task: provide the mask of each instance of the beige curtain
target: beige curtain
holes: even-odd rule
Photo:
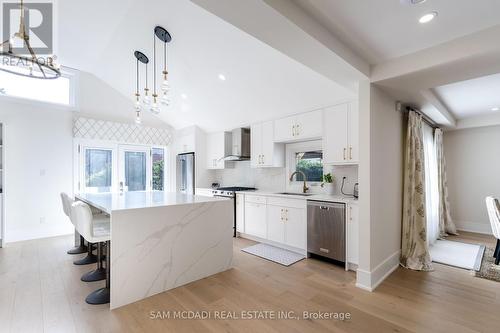
[[[448,196],[448,190],[446,172],[446,164],[443,147],[443,131],[440,129],[436,129],[435,134],[435,139],[436,155],[438,170],[439,205],[439,221],[440,237],[444,237],[450,234],[457,235],[456,227],[451,217],[450,210],[450,206]]]
[[[426,229],[426,213],[424,153],[423,138],[423,128],[422,117],[411,110],[409,114],[406,144],[404,179],[404,197],[402,229],[402,242],[401,265],[406,268],[424,271],[432,271],[432,266],[427,242]]]

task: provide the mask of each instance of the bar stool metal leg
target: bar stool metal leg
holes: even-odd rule
[[[79,239],[79,245],[74,247],[73,249],[67,251],[67,254],[73,255],[86,253],[88,250],[87,245],[86,247],[84,239],[80,234]]]
[[[97,243],[97,267],[96,269],[86,273],[81,277],[81,281],[86,282],[92,282],[104,280],[106,279],[106,269],[102,266],[103,261],[102,248],[103,243]]]
[[[86,301],[89,304],[95,305],[102,304],[106,304],[110,302],[110,257],[111,259],[110,252],[110,241],[106,241],[106,258],[108,258],[106,262],[106,286],[93,292],[87,296]]]
[[[97,256],[93,254],[93,245],[92,243],[88,243],[88,247],[87,256],[82,259],[74,261],[73,263],[76,265],[86,265],[90,264],[97,263]]]

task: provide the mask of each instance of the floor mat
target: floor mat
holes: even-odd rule
[[[242,251],[265,259],[278,263],[285,266],[289,266],[305,258],[305,256],[297,253],[276,247],[269,245],[261,243],[242,249]]]
[[[463,243],[454,241],[442,240],[437,240],[429,249],[432,261],[434,262],[475,271],[480,271],[481,263],[485,249],[485,245]]]

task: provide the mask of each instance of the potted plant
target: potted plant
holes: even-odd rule
[[[330,173],[326,174],[324,174],[322,178],[323,180],[323,182],[321,186],[325,189],[327,194],[333,195],[334,193],[334,185],[333,187],[334,176]]]

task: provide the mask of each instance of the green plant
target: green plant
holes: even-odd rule
[[[324,174],[322,177],[323,183],[333,183],[334,177],[331,173],[327,173],[329,174]]]

